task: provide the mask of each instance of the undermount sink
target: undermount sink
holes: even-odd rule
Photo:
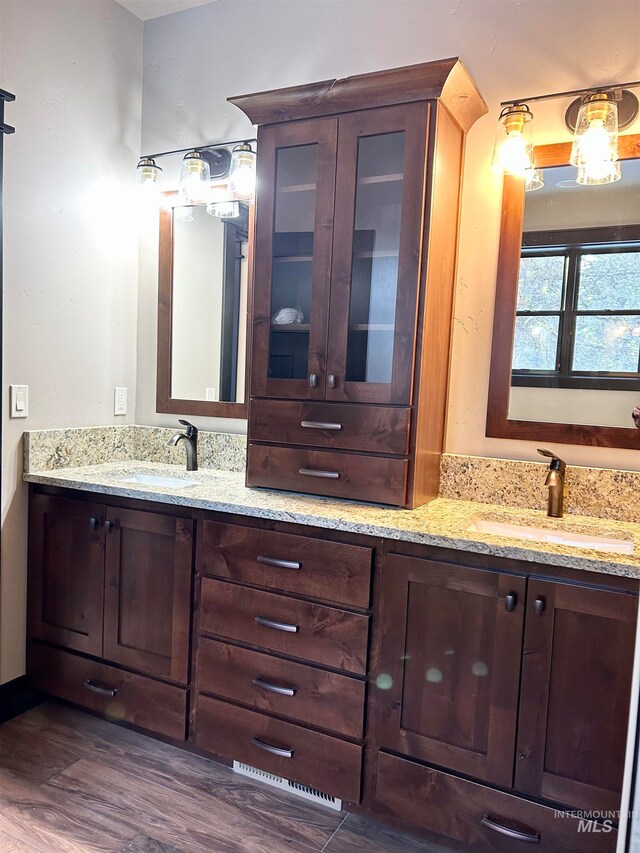
[[[120,481],[160,487],[183,488],[194,485],[198,481],[175,477],[154,475],[136,474],[118,478]]]
[[[557,544],[573,547],[597,550],[611,553],[630,554],[634,553],[634,542],[630,540],[577,533],[565,530],[540,527],[533,527],[489,520],[476,517],[466,529],[469,532],[491,534],[513,538]]]

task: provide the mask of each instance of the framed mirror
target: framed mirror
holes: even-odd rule
[[[158,314],[157,411],[176,414],[247,418],[247,323],[250,295],[249,289],[251,209],[246,203],[236,202],[230,206],[226,217],[207,213],[207,204],[176,205],[176,193],[165,193],[160,213]]]
[[[535,147],[535,166],[542,170],[544,186],[525,193],[523,179],[505,175],[504,184],[486,432],[486,436],[640,449],[640,381],[640,135],[626,135],[619,138],[622,179],[610,184],[585,186],[575,183],[576,168],[569,166],[571,143]]]

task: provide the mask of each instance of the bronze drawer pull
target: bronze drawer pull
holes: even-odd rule
[[[299,468],[299,474],[306,476],[319,478],[332,479],[339,479],[340,475],[338,472],[318,470],[314,469],[304,468]]]
[[[337,431],[342,429],[341,424],[337,423],[315,421],[311,421],[303,420],[301,423],[301,427],[306,428],[324,430],[333,430]]]
[[[283,569],[298,570],[301,568],[301,563],[297,561],[289,561],[262,555],[256,557],[258,563]]]
[[[259,615],[253,619],[256,623],[262,626],[274,629],[279,631],[291,633],[297,633],[299,629],[298,625],[275,621]]]
[[[84,682],[84,687],[89,690],[100,695],[111,697],[115,697],[118,692],[117,688],[112,688],[102,684],[96,683],[89,679]]]
[[[511,826],[504,825],[496,818],[488,815],[484,815],[481,821],[482,825],[498,833],[513,839],[529,843],[540,844],[540,833],[534,832],[529,833],[517,829]]]
[[[294,750],[292,749],[282,748],[274,746],[263,741],[257,737],[251,738],[251,743],[255,746],[265,751],[280,757],[287,758],[292,758],[294,754]]]
[[[298,688],[292,687],[288,687],[274,684],[265,680],[262,677],[258,676],[253,679],[252,683],[256,686],[270,692],[285,696],[295,696]]]

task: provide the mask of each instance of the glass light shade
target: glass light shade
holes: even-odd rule
[[[239,203],[236,201],[218,201],[207,204],[207,213],[222,218],[237,218],[240,214]]]
[[[609,183],[619,179],[620,175],[619,170],[615,168],[618,158],[618,106],[606,93],[597,93],[589,96],[578,112],[570,162],[578,167],[578,183]]]
[[[247,142],[235,147],[232,153],[228,182],[228,186],[231,196],[236,199],[245,200],[253,199],[255,194],[256,178],[256,155]]]
[[[152,186],[156,186],[162,169],[157,164],[153,158],[141,158],[137,167],[137,183],[141,186],[145,187]]]
[[[186,196],[186,193],[181,189],[178,193],[177,200],[173,208],[173,214],[174,222],[188,222],[193,221],[193,215],[192,208],[189,204],[189,200]]]
[[[525,191],[530,192],[542,188],[544,185],[544,181],[543,170],[531,168],[526,170],[525,175]]]
[[[207,201],[210,188],[210,171],[209,164],[198,151],[192,151],[185,155],[181,168],[180,183],[180,189],[185,195],[187,200],[193,203],[202,203]]]
[[[576,179],[577,183],[583,185],[596,185],[613,183],[621,179],[621,165],[619,161],[613,162],[614,163],[597,161],[595,162],[581,164],[578,168]]]
[[[496,134],[493,157],[493,167],[509,174],[524,177],[527,170],[533,169],[533,141],[531,125],[532,113],[525,104],[518,104],[505,108],[501,113]]]

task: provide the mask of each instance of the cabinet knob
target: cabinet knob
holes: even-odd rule
[[[105,520],[104,525],[107,532],[112,532],[113,528],[114,528],[114,524],[113,522],[109,520]]]
[[[534,603],[534,612],[536,616],[541,616],[545,609],[545,599],[542,597],[537,597]]]
[[[94,530],[98,529],[99,525],[99,521],[96,517],[92,516],[90,518],[90,527]]]
[[[505,608],[507,612],[512,612],[515,610],[517,603],[517,593],[509,593],[505,599]]]
[[[309,376],[309,386],[314,389],[317,385],[317,374],[313,373],[312,372]]]
[[[336,388],[337,381],[336,376],[333,374],[329,374],[327,378],[328,387],[332,389]]]

